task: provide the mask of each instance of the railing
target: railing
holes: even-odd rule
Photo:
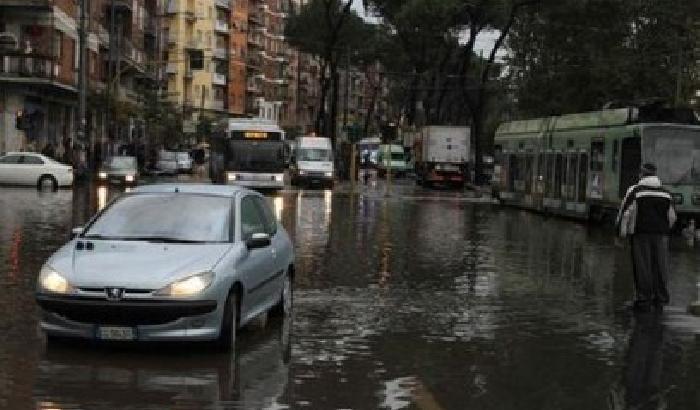
[[[217,19],[215,25],[215,29],[217,32],[222,33],[228,34],[229,32],[229,25],[227,22],[223,21]]]
[[[53,58],[44,56],[26,55],[0,55],[0,77],[13,77],[43,79],[56,79],[60,74],[60,64]]]
[[[216,85],[226,85],[227,78],[225,74],[216,73],[212,73],[212,83]]]
[[[220,59],[223,60],[228,59],[228,55],[227,50],[226,48],[222,48],[216,47],[213,52],[214,58]]]

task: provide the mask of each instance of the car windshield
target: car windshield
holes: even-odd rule
[[[178,152],[177,155],[177,159],[181,161],[185,161],[190,159],[190,157],[188,153],[184,152]]]
[[[326,149],[321,149],[303,148],[298,150],[297,159],[299,161],[331,161],[331,154],[330,150]]]
[[[700,184],[700,130],[685,128],[672,128],[654,127],[644,130],[644,155],[645,161],[655,163],[658,169],[658,175],[664,184]]]
[[[159,155],[159,159],[161,160],[172,161],[176,160],[176,156],[175,152],[167,151],[161,151]]]
[[[232,199],[220,197],[175,193],[161,194],[141,194],[125,196],[113,203],[85,232],[85,238],[123,240],[139,240],[173,242],[229,242]]]
[[[108,163],[109,168],[114,169],[132,169],[136,168],[136,162],[135,158],[131,157],[112,157]]]

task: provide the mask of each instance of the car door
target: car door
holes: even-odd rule
[[[19,173],[19,163],[21,159],[21,155],[10,154],[0,158],[0,183],[5,184],[15,184],[19,183],[18,175]]]
[[[271,260],[273,275],[265,292],[270,303],[276,303],[281,295],[284,278],[284,274],[286,269],[288,246],[284,237],[280,233],[278,227],[277,220],[266,199],[258,196],[255,200],[261,214],[264,218],[264,222],[266,227],[266,233],[270,234],[271,242]]]
[[[270,296],[270,284],[274,279],[274,270],[272,246],[249,250],[240,263],[239,268],[242,280],[246,289],[246,293],[242,306],[243,316],[248,317],[262,312],[267,306]],[[268,233],[264,217],[260,211],[255,195],[245,195],[240,202],[240,237],[243,244],[256,233]]]
[[[23,155],[19,165],[19,173],[18,177],[20,181],[18,182],[24,185],[32,185],[36,184],[39,178],[45,172],[45,165],[43,159],[37,156],[31,155]]]

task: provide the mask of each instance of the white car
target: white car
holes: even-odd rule
[[[294,268],[294,249],[287,232],[278,222],[266,199],[258,193],[238,187],[189,184],[141,186],[112,202],[83,228],[73,230],[77,236],[49,258],[39,274],[36,298],[43,311],[41,327],[48,335],[114,341],[218,341],[220,346],[229,349],[234,348],[237,328],[268,310],[286,317],[291,311]]]
[[[49,185],[54,189],[65,186],[70,186],[73,184],[74,174],[72,167],[58,162],[41,154],[28,152],[10,152],[5,155],[0,157],[0,184],[31,186],[36,186],[40,188],[43,186]]]
[[[189,173],[193,172],[193,161],[188,152],[176,152],[176,159],[178,172]]]
[[[165,174],[173,175],[177,174],[178,170],[178,165],[177,156],[176,152],[168,151],[163,150],[159,152],[158,161],[156,167],[158,170]]]

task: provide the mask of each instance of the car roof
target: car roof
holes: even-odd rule
[[[177,192],[190,194],[209,195],[228,197],[233,197],[240,193],[247,194],[253,194],[260,195],[256,192],[239,186],[225,185],[197,184],[190,184],[186,183],[182,184],[172,183],[162,184],[143,185],[138,187],[131,192],[136,193],[166,193]]]

